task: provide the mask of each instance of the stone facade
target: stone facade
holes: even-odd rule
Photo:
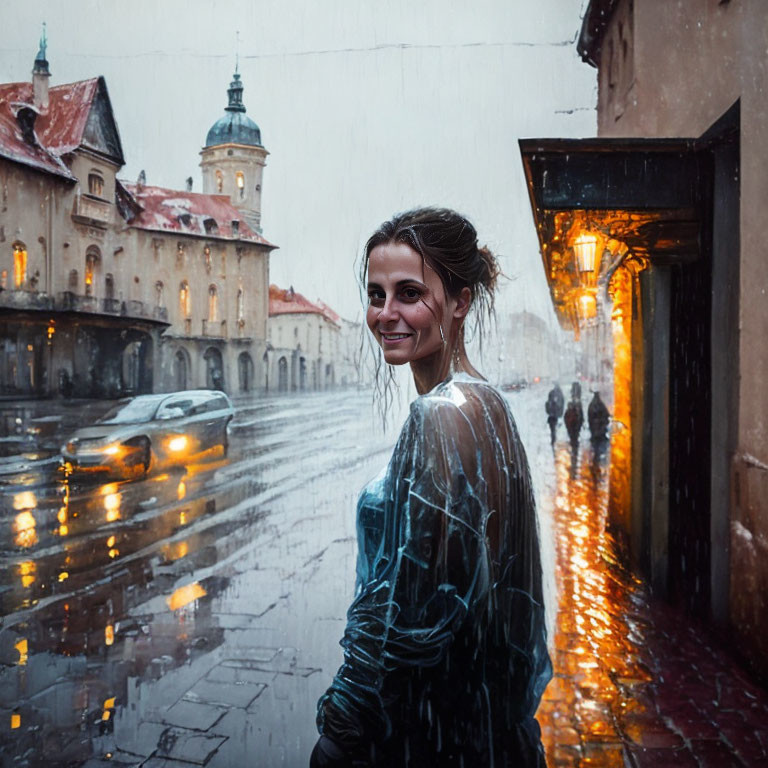
[[[243,196],[243,211],[232,204],[232,194],[197,194],[117,181],[117,175],[124,162],[116,124],[103,77],[48,89],[47,61],[35,62],[34,83],[0,84],[0,394],[115,397],[126,394],[213,386],[235,393],[264,389],[267,377],[266,358],[269,252],[274,248],[252,226],[259,226],[261,178],[266,149],[242,147],[238,160],[258,195]],[[207,170],[216,178],[217,147],[207,147]],[[224,157],[234,157],[225,146]]]
[[[270,289],[269,322],[269,390],[282,392],[310,390],[322,390],[338,386],[348,386],[357,384],[357,368],[354,357],[350,353],[350,340],[355,336],[359,337],[359,325],[342,319],[321,301],[311,302],[291,287],[287,291],[271,284]]]

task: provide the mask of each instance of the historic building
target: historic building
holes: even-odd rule
[[[661,0],[590,0],[577,45],[583,60],[598,69],[598,138],[582,140],[533,139],[520,142],[533,211],[555,308],[564,327],[577,329],[601,310],[610,313],[614,344],[615,417],[620,424],[612,444],[611,501],[613,522],[626,533],[634,562],[648,575],[656,591],[703,617],[716,621],[764,674],[768,674],[768,395],[764,338],[768,333],[768,262],[763,241],[763,212],[768,204],[768,58],[768,15],[763,0],[694,0],[672,3]]]
[[[359,325],[344,320],[322,301],[312,302],[291,287],[286,290],[270,284],[269,293],[269,376],[268,389],[277,391],[318,390],[356,384],[356,367],[350,349],[350,337],[359,335]]]
[[[246,116],[239,73],[230,85],[225,113],[211,128],[202,152],[203,194],[148,186],[142,175],[135,184],[117,179],[125,158],[105,82],[102,77],[49,88],[50,73],[43,42],[34,64],[32,82],[0,84],[0,394],[19,396],[25,394],[112,397],[124,394],[195,387],[217,387],[233,393],[265,388],[267,379],[266,356],[270,243],[261,235],[261,191],[266,152],[258,126]]]

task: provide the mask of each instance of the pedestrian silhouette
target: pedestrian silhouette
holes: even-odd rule
[[[547,415],[547,421],[550,429],[551,437],[551,444],[554,445],[556,438],[556,430],[558,421],[562,417],[564,410],[564,396],[559,384],[555,383],[554,388],[549,392],[545,407]]]
[[[577,445],[579,440],[579,436],[584,420],[583,411],[581,401],[581,387],[578,382],[574,382],[571,387],[571,398],[565,411],[564,420],[571,444],[573,446]]]
[[[598,391],[595,391],[593,398],[589,404],[587,414],[591,440],[594,442],[603,442],[608,440],[608,429],[610,421],[610,415],[608,409],[601,399]]]

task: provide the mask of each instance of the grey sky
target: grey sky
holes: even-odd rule
[[[235,32],[240,31],[240,64],[247,112],[260,126],[269,157],[264,179],[263,224],[265,236],[280,247],[271,262],[271,281],[326,301],[346,317],[359,316],[359,300],[352,265],[371,229],[395,211],[425,203],[455,207],[473,219],[482,238],[501,258],[504,271],[519,278],[506,286],[499,304],[500,313],[526,308],[552,319],[517,146],[518,137],[595,136],[596,71],[579,60],[575,47],[584,0],[474,0],[226,0],[71,0],[67,2],[4,0],[1,9],[0,81],[29,80],[42,20],[47,21],[52,85],[104,74],[128,161],[120,176],[132,180],[145,168],[149,184],[182,188],[189,175],[200,192],[199,152],[209,127],[222,114],[235,61]]]

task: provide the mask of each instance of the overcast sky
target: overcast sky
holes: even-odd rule
[[[359,317],[359,297],[352,265],[370,231],[396,211],[426,203],[454,207],[472,218],[483,240],[500,256],[505,272],[518,278],[504,288],[498,312],[529,309],[553,321],[516,140],[523,137],[584,137],[596,134],[596,70],[581,62],[574,48],[586,0],[213,0],[48,0],[3,0],[0,10],[0,81],[29,80],[43,19],[47,22],[52,86],[104,74],[128,162],[119,176],[133,181],[143,168],[150,184],[181,188],[189,175],[201,192],[199,153],[209,128],[223,113],[235,63],[236,31],[240,34],[240,66],[248,115],[258,123],[269,155],[264,177],[262,219],[265,236],[281,248],[271,256],[271,280],[286,287],[290,284],[312,299],[321,297],[347,318]]]

